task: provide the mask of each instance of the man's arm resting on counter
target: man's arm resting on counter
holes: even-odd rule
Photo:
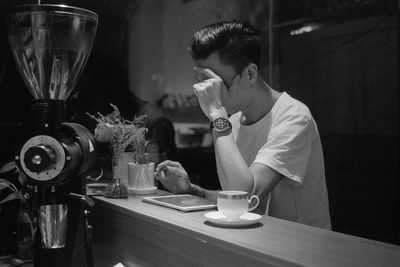
[[[200,186],[193,184],[191,184],[192,188],[192,190],[191,194],[197,196],[208,199],[214,201],[216,201],[218,196],[218,190],[208,190],[200,187]]]

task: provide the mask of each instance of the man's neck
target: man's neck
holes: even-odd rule
[[[257,82],[257,86],[255,89],[253,99],[250,103],[246,108],[242,110],[241,124],[246,125],[250,125],[255,123],[262,119],[272,108],[276,101],[280,97],[281,93],[273,89],[265,82],[265,81],[261,80]]]

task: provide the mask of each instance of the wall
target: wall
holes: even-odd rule
[[[263,29],[265,28],[265,15],[268,1],[255,1],[251,2],[238,0],[223,0],[217,1],[207,0],[185,1],[180,0],[160,1],[155,0],[141,1],[136,0],[131,4],[130,23],[129,60],[131,89],[140,97],[153,103],[165,93],[169,94],[174,93],[192,94],[192,86],[194,81],[193,64],[187,50],[193,32],[204,25],[221,20],[227,20],[235,18],[248,20]]]
[[[129,3],[128,8],[129,29],[127,33],[129,37],[129,48],[127,53],[129,61],[128,65],[129,71],[130,90],[134,92],[138,97],[149,101],[153,103],[161,94],[162,86],[159,77],[162,77],[164,64],[163,59],[163,44],[164,40],[163,23],[164,18],[163,11],[164,1],[151,0],[145,1],[136,0]]]
[[[287,90],[310,106],[319,122],[320,131],[324,134],[357,134],[398,135],[398,33],[398,18],[394,15],[383,15],[343,23],[323,24],[321,29],[310,33],[294,36],[283,34],[281,44],[281,77],[282,85],[281,90]]]
[[[399,176],[398,109],[399,100],[398,29],[398,14],[387,14],[339,23],[323,24],[321,29],[311,33],[294,36],[284,33],[281,40],[280,54],[281,62],[281,90],[285,90],[305,103],[309,106],[318,124],[323,145],[333,230],[389,242],[400,243],[400,219]]]

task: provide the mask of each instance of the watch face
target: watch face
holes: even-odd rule
[[[216,120],[215,118],[213,125],[214,123],[214,129],[217,131],[224,131],[230,129],[231,129],[231,124],[228,119],[224,118],[217,118]]]

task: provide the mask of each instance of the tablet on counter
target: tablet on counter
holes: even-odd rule
[[[203,210],[217,208],[216,203],[207,199],[192,195],[188,194],[182,194],[178,195],[159,196],[149,197],[143,197],[143,201],[175,209],[186,212],[188,211]]]

